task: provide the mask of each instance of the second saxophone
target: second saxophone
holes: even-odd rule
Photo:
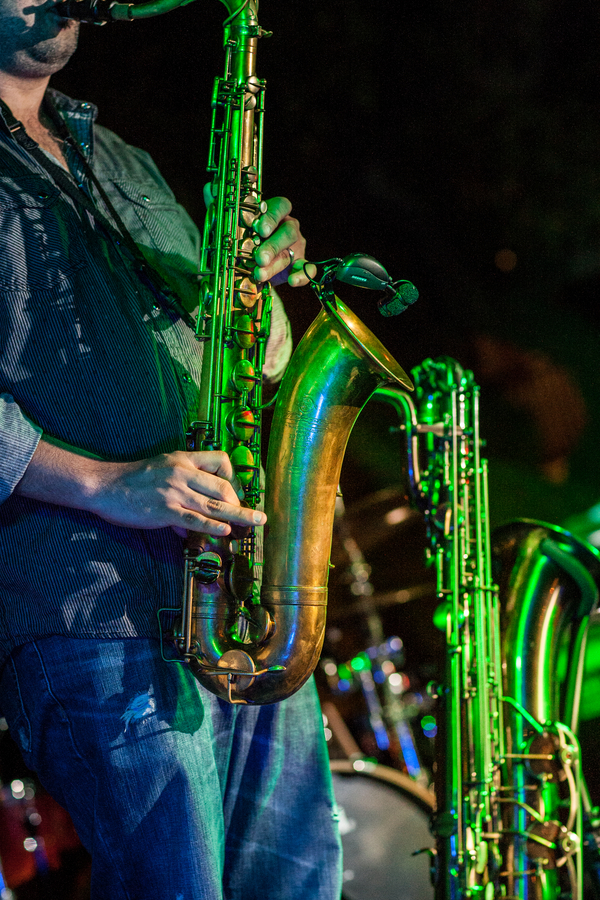
[[[457,900],[480,897],[484,900],[583,900],[584,843],[589,835],[586,813],[587,795],[582,777],[577,730],[583,656],[589,615],[598,603],[600,554],[560,528],[535,521],[519,520],[490,533],[486,459],[482,458],[479,430],[479,391],[472,374],[450,358],[427,360],[413,371],[415,398],[393,388],[384,388],[377,394],[394,405],[406,424],[410,480],[414,501],[424,514],[427,530],[427,553],[436,570],[439,605],[433,620],[446,638],[445,670],[441,684],[433,689],[438,698],[439,727],[436,752],[433,874],[436,900]],[[564,684],[559,683],[560,659],[568,659]]]

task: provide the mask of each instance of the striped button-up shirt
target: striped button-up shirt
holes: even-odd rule
[[[53,182],[46,170],[17,143],[0,120],[0,660],[16,646],[34,637],[54,634],[106,638],[157,635],[156,609],[180,605],[183,544],[171,529],[137,530],[115,526],[88,512],[23,498],[13,492],[43,434],[106,460],[129,461],[183,448],[186,429],[195,416],[202,349],[184,322],[164,312],[137,276],[134,261],[120,242]],[[143,253],[190,305],[197,291],[199,237],[196,227],[176,200],[147,153],[131,147],[95,123],[95,107],[51,92],[55,107],[63,115],[113,205]],[[280,302],[276,299],[265,376],[276,380],[290,354],[290,333]],[[66,148],[71,173],[82,189],[94,194],[75,151]]]

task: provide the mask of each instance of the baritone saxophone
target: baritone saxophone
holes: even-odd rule
[[[586,814],[587,794],[582,776],[579,744],[576,735],[588,616],[597,605],[600,580],[600,553],[556,526],[530,520],[515,521],[490,533],[487,472],[479,431],[479,389],[471,373],[449,358],[426,361],[411,372],[415,385],[415,400],[395,387],[379,390],[377,397],[396,406],[407,437],[409,477],[414,504],[423,512],[427,530],[427,553],[436,570],[439,605],[433,621],[446,637],[444,680],[437,688],[439,727],[435,751],[436,758],[433,869],[436,900],[460,900],[482,896],[483,900],[583,900],[584,842],[597,884],[598,853]],[[559,684],[558,671],[566,658],[566,678]]]

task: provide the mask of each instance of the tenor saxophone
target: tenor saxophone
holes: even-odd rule
[[[377,396],[395,406],[402,419],[407,436],[409,477],[414,501],[424,514],[427,530],[427,552],[436,569],[439,606],[433,620],[446,636],[445,672],[442,683],[433,689],[438,699],[439,730],[436,743],[434,884],[436,900],[471,898],[519,900],[583,900],[584,788],[576,730],[588,616],[597,604],[600,579],[600,554],[558,527],[534,521],[517,521],[490,533],[486,460],[482,457],[479,430],[479,390],[471,374],[452,359],[425,360],[412,374],[415,382],[415,399],[396,388],[384,387]],[[568,654],[567,678],[562,690],[558,681],[559,655]]]
[[[388,383],[412,389],[410,379],[375,337],[340,300],[327,293],[321,311],[297,347],[278,391],[266,464],[265,509],[268,518],[263,552],[253,532],[234,541],[194,535],[186,541],[185,587],[177,646],[201,684],[230,703],[273,703],[298,691],[317,665],[324,635],[329,560],[336,495],[345,445],[357,415],[376,388]],[[189,446],[198,449],[222,449],[229,453],[250,507],[257,507],[263,495],[260,467],[261,374],[271,307],[270,286],[253,280],[254,223],[262,210],[261,172],[264,83],[256,74],[256,48],[264,33],[257,22],[257,0],[222,0],[230,13],[225,22],[225,75],[215,81],[209,165],[212,201],[207,214],[201,260],[204,278],[197,332],[204,348],[199,414]]]

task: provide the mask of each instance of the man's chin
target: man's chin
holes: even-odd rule
[[[61,27],[59,32],[56,36],[39,42],[18,52],[16,56],[16,70],[13,74],[19,74],[24,77],[43,77],[54,74],[66,65],[77,48],[79,29],[79,23],[68,22],[65,27]]]

